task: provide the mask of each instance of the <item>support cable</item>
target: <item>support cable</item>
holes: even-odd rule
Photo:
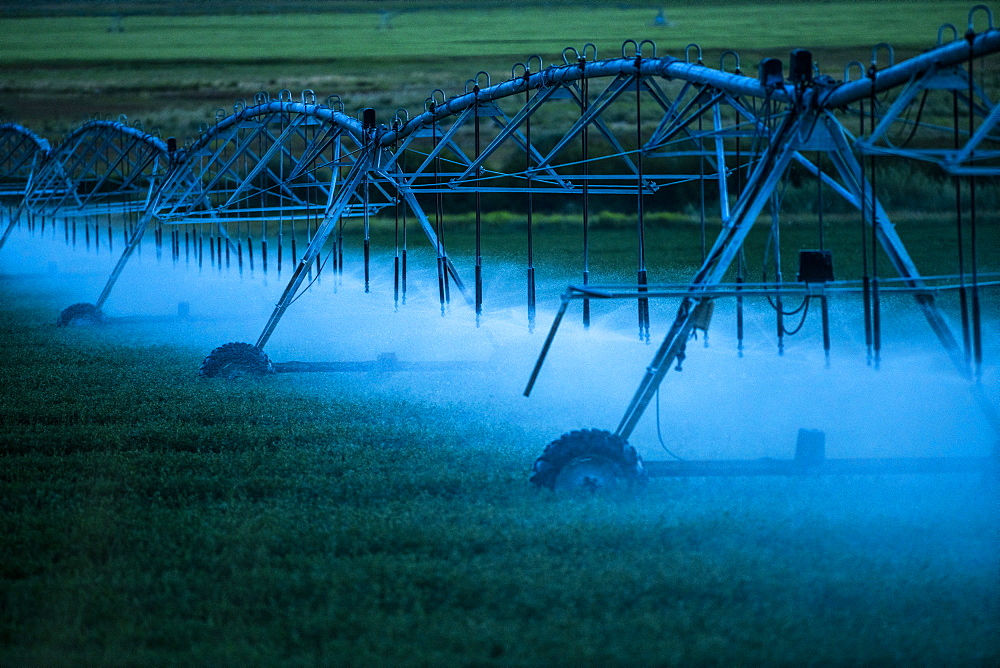
[[[881,317],[878,270],[878,248],[877,189],[876,158],[874,151],[869,155],[871,191],[871,244],[872,276],[871,285],[873,340],[873,362],[876,369],[879,368],[881,347]],[[869,76],[871,80],[870,107],[871,119],[871,126],[874,130],[877,126],[876,109],[877,105],[876,92],[876,83],[877,65],[873,62],[869,69]]]
[[[972,342],[973,346],[974,376],[977,383],[981,383],[982,375],[982,351],[981,318],[978,284],[977,249],[977,194],[976,189],[977,181],[975,173],[971,172],[969,176],[970,269],[971,289]],[[970,143],[975,134],[974,63],[973,50],[973,44],[975,33],[971,25],[966,34],[969,45],[969,60],[968,64],[969,86],[968,92],[969,100],[969,111],[968,115]],[[974,146],[970,144],[969,161],[973,159]]]
[[[475,302],[476,325],[479,326],[482,313],[483,295],[482,254],[482,215],[481,188],[477,186],[475,193]],[[482,174],[482,170],[479,161],[481,153],[481,137],[480,104],[479,96],[480,88],[477,81],[474,87],[475,98],[474,105],[474,149],[476,164],[476,172],[477,185]]]
[[[525,165],[526,187],[527,225],[527,284],[528,318],[529,331],[534,331],[536,312],[535,272],[533,252],[533,207],[531,157],[532,150],[531,133],[531,113],[525,117]],[[525,89],[525,109],[530,104],[531,94],[531,89],[529,85],[530,70],[526,64],[524,73]]]
[[[873,357],[872,350],[871,295],[867,244],[868,246],[868,233],[866,224],[867,204],[865,197],[866,186],[865,171],[865,162],[863,154],[858,155],[858,164],[861,172],[859,200],[861,253],[862,261],[862,289],[864,328],[867,364],[871,366]],[[863,97],[859,101],[859,137],[863,137],[865,133],[865,122],[866,116],[865,101]]]
[[[394,203],[394,250],[393,273],[393,284],[394,306],[398,308],[400,288],[400,198],[397,185],[397,192],[393,199]],[[398,140],[394,138],[392,146],[392,150],[394,155],[398,152]],[[398,138],[399,119],[397,118],[393,124],[393,128]]]
[[[589,180],[590,169],[589,162],[589,122],[582,127],[581,136],[582,200],[582,213],[583,237],[582,241],[583,269],[583,284],[588,286],[589,280]],[[579,64],[581,71],[581,117],[587,117],[589,104],[589,81],[585,75],[586,57],[582,55],[579,60]],[[591,320],[590,299],[584,299],[582,308],[583,312],[583,324],[585,328],[589,328]]]
[[[437,270],[439,293],[439,299],[442,315],[445,313],[446,295],[445,283],[447,279],[444,263],[444,255],[443,240],[441,234],[441,220],[442,208],[440,204],[440,197],[439,188],[440,178],[439,174],[440,164],[439,154],[437,150],[438,143],[437,130],[437,122],[435,118],[432,127],[432,150],[435,156],[433,162],[433,181],[435,188],[434,200],[435,204],[435,231],[437,238]],[[431,101],[429,109],[433,114],[436,108],[436,103]]]
[[[637,199],[638,260],[637,282],[639,292],[645,292],[648,281],[645,258],[644,198],[644,188],[641,119],[641,56],[637,53],[635,58],[636,74],[636,133]],[[648,343],[650,339],[649,328],[649,300],[641,297],[638,301],[638,313],[639,337]]]
[[[959,297],[965,364],[967,370],[971,368],[972,355],[968,298],[965,280],[965,273],[962,204],[962,177],[956,173],[953,178],[955,193],[955,213],[959,286],[958,293]],[[960,146],[960,125],[958,103],[958,91],[953,91],[953,144],[957,153]]]

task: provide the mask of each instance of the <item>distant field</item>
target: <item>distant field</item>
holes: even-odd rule
[[[736,4],[671,7],[666,15],[672,27],[653,27],[654,11],[650,8],[630,8],[577,6],[432,10],[392,13],[386,24],[378,12],[358,13],[197,16],[136,16],[123,19],[124,32],[107,32],[111,24],[107,17],[78,17],[7,19],[0,23],[0,31],[4,36],[0,64],[224,61],[228,62],[323,61],[364,58],[376,65],[385,59],[406,58],[524,57],[536,52],[550,59],[558,55],[563,47],[595,43],[603,57],[615,55],[624,39],[654,39],[662,52],[682,54],[684,46],[693,42],[705,49],[779,52],[790,47],[836,48],[865,47],[886,40],[907,51],[933,45],[938,26],[947,22],[963,25],[969,5],[965,2],[900,2],[862,3],[841,1],[828,3]]]
[[[964,30],[969,7],[967,2],[789,2],[778,5],[726,2],[664,5],[669,27],[654,27],[655,6],[553,3],[545,8],[536,3],[488,3],[487,9],[469,9],[455,3],[435,3],[448,9],[413,9],[427,4],[386,3],[391,12],[380,15],[378,3],[320,3],[320,7],[342,6],[353,11],[274,14],[170,15],[125,15],[119,33],[111,16],[70,16],[0,19],[0,118],[22,122],[52,137],[95,114],[139,118],[169,134],[196,133],[199,124],[214,118],[216,108],[230,109],[234,99],[263,91],[314,89],[322,97],[338,93],[352,110],[370,105],[380,109],[418,108],[433,88],[456,92],[479,70],[488,70],[496,82],[510,76],[511,66],[533,54],[541,55],[545,64],[562,63],[562,49],[593,42],[601,58],[617,56],[625,39],[656,41],[658,53],[682,56],[688,43],[701,45],[708,65],[718,66],[720,54],[727,48],[741,52],[743,71],[753,73],[761,56],[786,57],[790,47],[811,47],[823,69],[840,78],[846,61],[869,61],[873,43],[892,42],[900,58],[934,45],[939,25],[950,22]],[[94,9],[96,3],[59,3],[63,11],[69,5]],[[231,3],[214,3],[205,7],[232,7]]]

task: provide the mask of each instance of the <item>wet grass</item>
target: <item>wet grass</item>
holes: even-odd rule
[[[376,376],[349,383],[337,378],[279,377],[230,383],[201,381],[192,374],[202,353],[182,347],[120,346],[101,329],[56,330],[51,324],[61,296],[22,282],[2,281],[0,449],[0,645],[4,665],[330,664],[335,665],[761,665],[995,665],[999,659],[995,504],[977,477],[653,481],[642,494],[557,496],[532,490],[526,473],[545,436],[463,403],[428,403],[382,392]]]

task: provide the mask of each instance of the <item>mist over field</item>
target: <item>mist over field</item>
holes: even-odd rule
[[[594,302],[591,329],[582,328],[579,302],[571,306],[530,399],[521,396],[568,280],[555,271],[539,286],[540,304],[533,333],[523,303],[524,267],[492,263],[485,268],[485,309],[478,326],[473,309],[456,289],[442,314],[432,260],[421,264],[413,251],[407,293],[399,303],[393,299],[392,255],[375,255],[370,292],[365,294],[360,257],[348,255],[343,276],[327,269],[287,312],[265,350],[273,361],[368,361],[390,352],[403,362],[465,362],[466,366],[445,371],[410,371],[366,379],[388,395],[440,402],[444,411],[451,402],[467,403],[497,421],[510,420],[537,429],[539,447],[570,428],[614,429],[673,317],[677,300],[653,301],[650,343],[639,338],[634,301]],[[682,371],[667,375],[661,391],[661,429],[666,447],[686,458],[791,457],[798,428],[825,430],[829,457],[986,455],[996,436],[911,298],[886,299],[884,345],[878,368],[868,361],[859,298],[844,295],[831,303],[832,353],[828,366],[823,354],[817,305],[800,334],[785,337],[785,354],[778,354],[773,311],[762,298],[746,300],[744,354],[737,354],[734,300],[720,299],[709,333],[690,342]],[[273,260],[269,272],[218,268],[205,261],[200,270],[195,259],[173,261],[166,252],[160,259],[149,242],[128,264],[104,309],[107,316],[125,320],[109,326],[108,336],[136,344],[178,344],[208,351],[229,341],[255,341],[288,280],[288,270],[278,275]],[[11,238],[0,262],[5,274],[44,275],[66,295],[66,304],[95,300],[119,253],[69,248],[60,237],[41,239],[22,231]],[[987,363],[982,382],[987,394],[995,400],[1000,390],[995,358],[998,319],[989,316],[984,323]],[[631,440],[647,458],[662,458],[652,405]],[[181,301],[190,309],[190,319],[157,320],[175,314]]]

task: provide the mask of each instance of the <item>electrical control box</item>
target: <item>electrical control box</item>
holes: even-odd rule
[[[807,283],[816,283],[832,281],[834,277],[832,255],[831,250],[799,250],[799,268],[797,281]]]
[[[765,58],[759,62],[759,83],[766,88],[775,88],[783,85],[783,65],[780,59],[774,58]]]
[[[796,49],[790,52],[789,73],[789,79],[792,83],[799,84],[806,84],[812,81],[813,77],[813,62],[812,53],[805,49]]]

